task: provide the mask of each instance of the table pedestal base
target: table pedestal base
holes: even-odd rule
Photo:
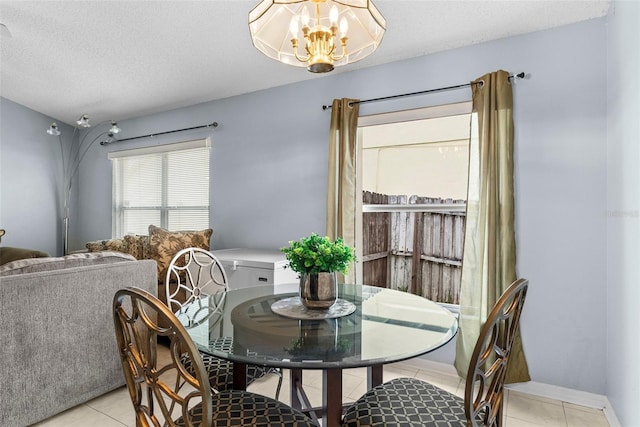
[[[303,370],[299,369],[290,369],[290,401],[292,407],[306,413],[316,422],[321,418],[323,427],[337,427],[341,426],[342,415],[344,411],[349,405],[343,407],[342,396],[342,368],[323,369],[322,397],[323,397],[322,408],[312,407],[302,385]],[[382,383],[383,371],[382,365],[375,365],[367,368],[367,387],[370,389]]]

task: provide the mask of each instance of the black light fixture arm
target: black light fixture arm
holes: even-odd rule
[[[110,141],[101,141],[99,145],[105,145],[117,142],[121,142],[128,141],[145,138],[152,137],[180,132],[193,130],[205,128],[214,128],[218,127],[218,122],[213,122],[209,124],[180,129],[162,132],[145,135],[127,138],[121,139],[113,139]]]
[[[470,87],[472,83],[465,83],[467,84],[462,84],[451,86],[408,93],[388,96],[370,99],[361,100],[356,102],[362,104],[371,102],[382,101],[402,97],[418,95],[435,92],[457,89],[466,87]],[[521,72],[514,75],[509,76],[510,80],[514,78],[522,79],[525,78],[525,72]],[[325,110],[333,108],[331,105],[323,105],[321,109]]]

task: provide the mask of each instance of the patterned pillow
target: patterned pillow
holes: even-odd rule
[[[95,241],[87,242],[85,246],[89,251],[90,252],[97,252],[106,250],[106,240],[102,240],[100,241]]]
[[[126,241],[123,240],[125,239],[110,239],[105,242],[105,246],[107,251],[114,251],[118,252],[127,253],[127,245]]]
[[[183,249],[191,247],[195,247],[209,250],[210,246],[210,240],[213,232],[212,228],[200,231],[181,231],[171,232],[150,224],[149,229],[150,258],[157,262],[158,270],[158,283],[164,283],[170,262],[177,252]]]
[[[106,240],[95,241],[89,242],[85,245],[89,252],[112,251],[127,253],[127,242],[123,239],[110,239]]]
[[[151,259],[150,250],[149,240],[149,236],[143,235],[125,235],[124,239],[127,245],[127,253],[133,256],[138,260],[145,259]]]

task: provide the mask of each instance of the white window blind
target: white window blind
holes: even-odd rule
[[[203,139],[153,147],[115,152],[108,154],[113,163],[113,235],[118,238],[128,234],[148,234],[148,225],[152,224],[171,230],[201,230],[209,227],[209,139]]]

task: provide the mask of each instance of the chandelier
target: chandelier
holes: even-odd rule
[[[289,65],[304,67],[315,73],[331,72],[335,67],[358,61],[373,53],[379,45],[385,32],[386,21],[370,0],[262,0],[249,14],[249,26],[254,46],[267,56]]]

